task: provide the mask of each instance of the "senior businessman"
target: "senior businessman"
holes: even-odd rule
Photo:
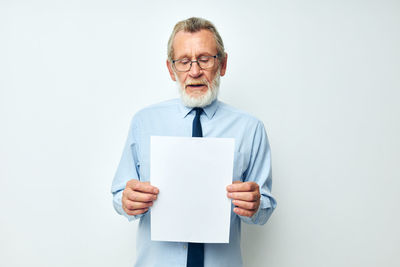
[[[209,20],[193,17],[176,23],[168,42],[168,57],[166,63],[171,79],[178,84],[180,98],[167,101],[150,106],[139,111],[132,119],[128,136],[118,168],[112,184],[113,203],[117,212],[131,220],[140,219],[137,236],[137,255],[136,266],[149,266],[216,267],[238,267],[243,265],[241,256],[240,243],[241,222],[264,225],[277,205],[271,194],[272,177],[271,172],[271,156],[269,144],[263,123],[255,117],[217,100],[221,76],[226,75],[227,65],[227,56],[222,39],[216,28]],[[232,200],[232,208],[229,243],[219,244],[154,241],[150,239],[150,220],[151,208],[160,190],[149,183],[150,157],[150,139],[151,135],[165,136],[219,137],[235,139],[234,166],[232,184],[227,185],[227,197]],[[207,191],[203,195],[207,198]]]

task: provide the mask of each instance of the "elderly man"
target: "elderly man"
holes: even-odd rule
[[[131,220],[140,219],[137,240],[137,257],[136,266],[204,266],[229,267],[242,266],[240,247],[240,235],[241,221],[252,224],[265,224],[276,206],[276,201],[271,195],[271,168],[269,143],[262,122],[248,114],[217,100],[220,81],[220,76],[225,76],[227,65],[227,57],[221,37],[212,23],[200,18],[190,18],[176,24],[168,42],[168,54],[167,65],[171,80],[176,81],[179,88],[180,98],[160,103],[146,108],[138,112],[132,120],[125,148],[112,185],[113,203],[116,211]],[[227,197],[232,199],[232,208],[229,244],[212,244],[150,241],[150,210],[160,190],[149,183],[150,158],[149,156],[151,135],[166,136],[227,137],[235,139],[233,183],[227,186]]]

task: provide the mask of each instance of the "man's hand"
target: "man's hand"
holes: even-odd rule
[[[151,186],[149,182],[141,182],[135,179],[131,179],[133,180],[128,181],[122,195],[122,206],[124,211],[129,215],[136,215],[141,214],[145,212],[153,205],[153,201],[157,199],[157,196],[159,192],[158,188]]]
[[[236,206],[233,210],[235,213],[242,216],[251,217],[256,213],[259,207],[260,203],[260,198],[259,185],[254,182],[246,182],[234,181],[231,185],[227,186],[228,197],[232,199],[232,203]]]

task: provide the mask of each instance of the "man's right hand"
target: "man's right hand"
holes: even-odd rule
[[[145,212],[153,205],[153,201],[157,199],[157,196],[159,192],[159,189],[153,186],[151,186],[149,182],[141,182],[135,179],[131,179],[133,180],[128,181],[122,195],[122,206],[124,211],[129,215],[137,215],[141,214]]]

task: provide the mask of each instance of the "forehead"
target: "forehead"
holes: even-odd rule
[[[174,55],[176,58],[182,56],[196,56],[200,54],[207,53],[211,55],[216,55],[217,51],[216,43],[213,35],[211,31],[207,30],[202,30],[193,33],[189,32],[179,31],[175,36],[173,44],[174,51]]]

